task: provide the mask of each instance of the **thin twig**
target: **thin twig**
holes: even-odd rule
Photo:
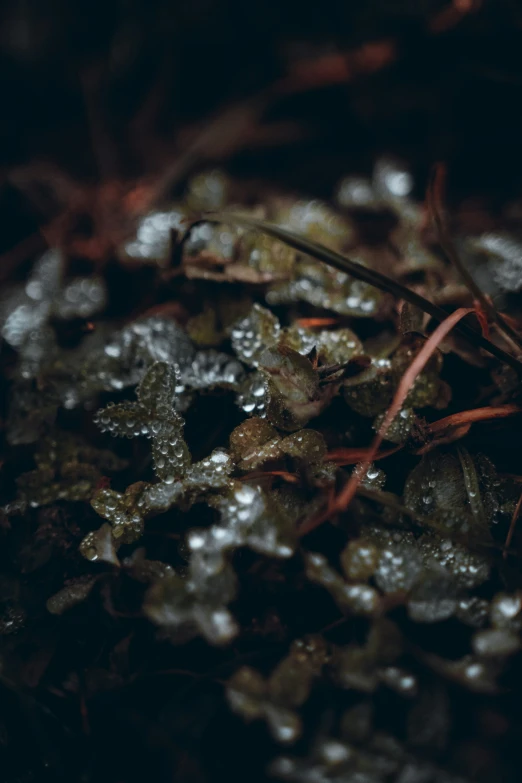
[[[353,472],[345,486],[324,513],[308,520],[302,527],[300,533],[304,535],[310,532],[329,518],[331,514],[345,510],[355,495],[359,485],[366,473],[391,425],[401,409],[408,394],[418,376],[422,371],[440,343],[462,318],[474,311],[470,308],[459,308],[442,322],[429,337],[402,377],[398,386],[391,404],[386,413],[380,428],[365,458]]]
[[[466,436],[474,422],[487,421],[508,417],[522,413],[522,407],[515,404],[509,404],[498,407],[485,407],[456,413],[427,425],[427,435],[433,438],[414,453],[421,455],[444,443],[450,443]]]
[[[480,421],[484,421],[508,417],[522,412],[522,406],[515,404],[506,404],[506,405],[495,407],[483,407],[456,413],[433,422],[429,426],[430,433],[436,433],[451,427],[474,423]]]
[[[326,455],[327,460],[334,463],[339,466],[355,464],[359,463],[367,458],[369,452],[369,448],[345,448],[341,447],[330,451]],[[403,446],[398,446],[379,452],[373,456],[373,461],[375,461],[386,458],[400,450]]]

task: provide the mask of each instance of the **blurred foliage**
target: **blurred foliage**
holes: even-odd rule
[[[6,754],[6,780],[131,780],[144,778],[207,781],[225,775],[232,779],[389,783],[515,780],[522,624],[519,531],[508,532],[520,509],[520,385],[486,352],[451,335],[433,351],[412,383],[379,451],[364,460],[408,369],[424,349],[433,325],[426,315],[399,307],[392,296],[262,233],[201,219],[189,226],[183,217],[230,206],[293,230],[415,289],[435,304],[470,307],[473,299],[426,226],[411,172],[393,158],[382,158],[370,176],[341,178],[332,201],[306,200],[270,189],[253,203],[250,186],[214,169],[190,180],[184,193],[141,216],[101,273],[88,259],[78,276],[74,256],[53,250],[36,261],[23,280],[5,291],[1,309],[5,400],[0,577],[0,683],[14,706],[0,712],[0,746]],[[513,244],[496,244],[483,232],[462,237],[463,258],[475,276],[486,275],[505,294],[515,293]],[[359,483],[349,507],[331,506],[350,478]],[[22,736],[35,751],[32,762],[10,755]],[[441,417],[461,417],[455,426],[440,426]],[[500,333],[490,336],[510,350]]]

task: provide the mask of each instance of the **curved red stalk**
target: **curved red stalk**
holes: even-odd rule
[[[414,383],[439,345],[458,322],[468,315],[474,312],[474,308],[459,308],[440,323],[427,340],[402,377],[391,404],[386,413],[382,424],[363,462],[361,462],[337,497],[333,499],[324,513],[305,522],[300,531],[301,535],[305,535],[328,519],[332,514],[345,510],[355,495],[359,485],[375,456],[393,421],[400,411],[408,394]]]

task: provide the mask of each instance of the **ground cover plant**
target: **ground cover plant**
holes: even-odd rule
[[[111,264],[76,264],[62,247],[51,247],[4,289],[0,309],[4,387],[0,590],[1,680],[6,702],[0,723],[5,780],[213,780],[218,778],[340,783],[396,783],[516,780],[514,752],[520,732],[519,716],[522,607],[518,519],[522,498],[520,455],[522,351],[515,297],[522,285],[520,239],[504,230],[453,235],[447,227],[442,166],[434,169],[424,201],[413,197],[414,182],[408,167],[393,158],[378,158],[370,177],[345,176],[328,202],[234,178],[214,168],[191,177],[181,197],[144,211],[117,242]]]

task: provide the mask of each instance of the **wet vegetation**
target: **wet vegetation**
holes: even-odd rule
[[[207,170],[190,179],[182,198],[140,215],[108,265],[74,264],[63,249],[51,248],[3,292],[0,310],[5,413],[1,503],[0,678],[7,703],[0,726],[5,781],[61,780],[78,781],[269,779],[313,783],[452,783],[517,780],[516,748],[520,735],[522,587],[517,519],[521,507],[522,355],[516,294],[522,287],[522,240],[504,230],[449,237],[439,184],[433,183],[424,204],[413,198],[413,176],[401,163],[381,157],[370,178],[346,176],[328,204]]]

